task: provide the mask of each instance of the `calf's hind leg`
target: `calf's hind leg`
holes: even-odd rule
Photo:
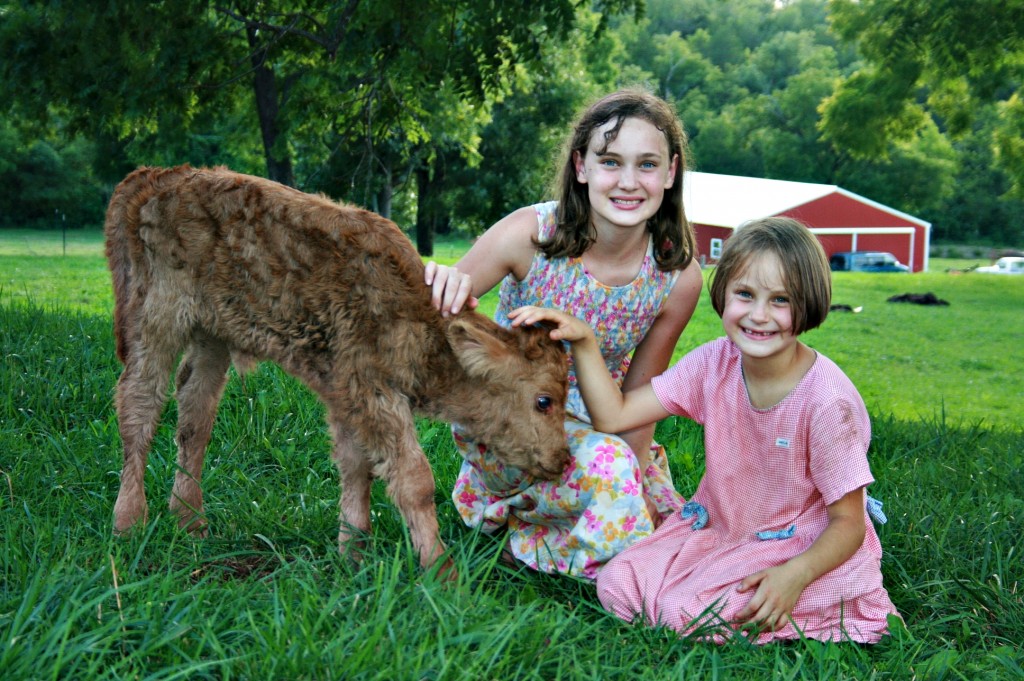
[[[114,509],[114,532],[120,534],[129,530],[140,521],[145,524],[148,512],[144,486],[144,479],[147,457],[167,395],[167,383],[173,366],[174,354],[163,350],[148,350],[138,343],[133,346],[117,385],[115,403],[123,449],[123,465],[120,477],[120,486]]]
[[[203,501],[201,481],[205,451],[211,435],[217,408],[227,381],[227,371],[230,365],[230,352],[221,341],[202,335],[193,339],[178,368],[176,379],[176,395],[178,403],[178,423],[176,437],[178,449],[178,466],[169,505],[172,512],[177,514],[180,527],[202,537],[206,531],[206,521],[203,515]]]

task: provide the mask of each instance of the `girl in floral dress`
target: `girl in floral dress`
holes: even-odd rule
[[[496,321],[509,326],[508,312],[525,304],[556,307],[588,321],[600,339],[603,360],[617,383],[627,389],[644,385],[667,367],[679,337],[692,315],[703,281],[694,255],[694,234],[683,212],[682,187],[685,163],[685,137],[677,117],[665,102],[641,90],[624,90],[602,98],[582,113],[570,137],[558,185],[559,200],[521,208],[492,226],[452,269],[428,262],[426,280],[432,286],[435,304],[445,315],[456,313],[501,282]],[[507,549],[516,559],[537,570],[593,578],[604,563],[633,542],[651,534],[663,516],[679,510],[682,501],[673,488],[663,448],[652,441],[653,425],[612,434],[595,430],[581,400],[570,363],[570,393],[565,427],[572,457],[559,481],[536,481],[519,470],[501,464],[483,444],[471,441],[453,424],[455,442],[464,460],[452,497],[465,523],[487,533],[507,530]]]
[[[900,618],[882,583],[880,541],[868,517],[877,502],[869,505],[864,488],[874,480],[866,456],[870,440],[870,424],[864,404],[852,383],[832,361],[799,342],[798,335],[823,323],[830,307],[831,285],[828,261],[818,240],[801,224],[789,218],[766,218],[741,227],[726,243],[711,284],[711,299],[727,336],[698,347],[649,384],[623,394],[605,368],[590,326],[560,311],[525,307],[510,313],[514,325],[555,322],[552,338],[572,343],[582,393],[598,426],[615,430],[653,422],[672,414],[689,417],[704,425],[706,472],[691,500],[651,536],[628,547],[607,564],[596,580],[601,604],[624,620],[638,619],[721,641],[749,625],[757,643],[802,637],[875,643],[887,632],[889,617]]]

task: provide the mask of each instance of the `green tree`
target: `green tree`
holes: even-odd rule
[[[926,126],[905,140],[886,142],[886,156],[875,159],[856,157],[826,140],[819,128],[821,102],[831,96],[842,76],[856,68],[856,55],[829,32],[824,0],[779,3],[768,0],[651,0],[647,17],[634,27],[624,22],[619,30],[638,65],[650,73],[664,95],[675,102],[690,136],[695,169],[711,172],[841,185],[909,213],[940,216],[952,192],[957,155],[936,125]]]
[[[1024,231],[1024,200],[1015,199],[1007,195],[1010,183],[1006,173],[996,166],[992,138],[998,115],[995,105],[989,105],[976,112],[971,131],[961,136],[954,144],[959,162],[951,196],[945,206],[942,219],[935,224],[934,239],[958,243],[1021,244],[1021,236]]]
[[[101,7],[91,3],[61,2],[8,2],[0,5],[0,87],[9,117],[40,137],[58,128],[68,138],[80,133],[103,140],[102,147],[123,149],[126,142],[153,134],[158,128],[167,142],[183,138],[197,112],[211,104],[217,90],[197,86],[210,77],[207,60],[219,47],[201,3],[149,3],[142,13],[134,3],[108,3]]]
[[[547,60],[538,68],[519,72],[510,93],[494,103],[491,122],[481,129],[477,157],[455,159],[449,168],[446,201],[454,222],[471,234],[479,233],[515,208],[554,198],[552,184],[564,142],[575,114],[590,101],[620,86],[646,80],[645,76],[622,68],[628,57],[617,30],[596,33],[602,17],[593,13],[581,12],[579,25],[566,40],[550,49]]]
[[[954,136],[970,131],[975,112],[987,103],[997,103],[998,122],[991,128],[997,163],[1011,175],[1012,191],[1024,196],[1024,102],[1021,87],[1024,74],[1024,3],[1020,0],[985,0],[974,3],[960,0],[831,0],[830,7],[834,28],[843,38],[855,43],[866,61],[865,66],[846,78],[825,104],[821,126],[830,141],[860,157],[884,156],[890,139],[910,139],[926,122],[929,114]]]
[[[833,182],[871,199],[932,221],[939,232],[949,220],[946,214],[947,203],[954,193],[958,163],[958,157],[949,139],[940,132],[935,124],[928,120],[911,139],[890,142],[884,157],[870,159],[860,158],[849,159],[837,169]]]
[[[95,152],[90,142],[80,137],[69,140],[59,139],[27,139],[7,121],[0,121],[0,227],[30,227],[46,229],[94,226],[102,223],[106,198],[104,188],[92,173],[91,161]]]
[[[359,140],[367,149],[382,145],[418,163],[429,162],[437,129],[442,128],[440,147],[461,146],[469,152],[479,132],[466,125],[455,131],[435,119],[448,115],[450,107],[438,107],[438,91],[478,107],[506,90],[514,69],[541,64],[549,47],[576,27],[576,3],[571,0],[541,0],[531,3],[495,3],[488,0],[425,0],[418,2],[347,0],[326,4],[309,0],[237,0],[213,6],[198,0],[148,2],[144,12],[132,3],[93,4],[68,2],[21,2],[0,4],[0,53],[12,56],[0,63],[0,92],[29,119],[43,120],[60,110],[72,128],[141,147],[163,146],[177,155],[190,135],[207,132],[220,111],[236,113],[244,101],[256,114],[246,119],[251,137],[258,131],[269,177],[294,185],[296,159],[307,168],[321,168],[333,149],[323,143],[325,135],[351,151]],[[597,0],[599,12],[639,11],[641,0]],[[363,168],[376,173],[378,164],[367,162]],[[152,144],[136,141],[140,138],[160,140]]]

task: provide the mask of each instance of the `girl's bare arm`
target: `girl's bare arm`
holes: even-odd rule
[[[424,280],[432,288],[432,304],[446,316],[457,313],[466,304],[471,309],[475,308],[480,297],[489,291],[511,272],[520,281],[528,274],[536,249],[533,240],[539,227],[534,207],[528,206],[515,211],[496,223],[479,237],[467,253],[452,268],[431,261],[427,263]]]
[[[514,326],[539,324],[543,322],[554,327],[550,333],[551,339],[567,341],[572,344],[577,380],[592,421],[592,425],[599,431],[617,433],[652,424],[669,415],[661,405],[649,383],[625,394],[619,388],[606,367],[593,330],[587,323],[559,310],[526,306],[512,311],[509,316]]]

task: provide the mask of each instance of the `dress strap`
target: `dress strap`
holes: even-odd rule
[[[534,207],[538,222],[538,231],[537,235],[539,241],[545,241],[551,238],[557,226],[557,216],[556,214],[558,202],[556,200],[547,202],[535,204]]]

